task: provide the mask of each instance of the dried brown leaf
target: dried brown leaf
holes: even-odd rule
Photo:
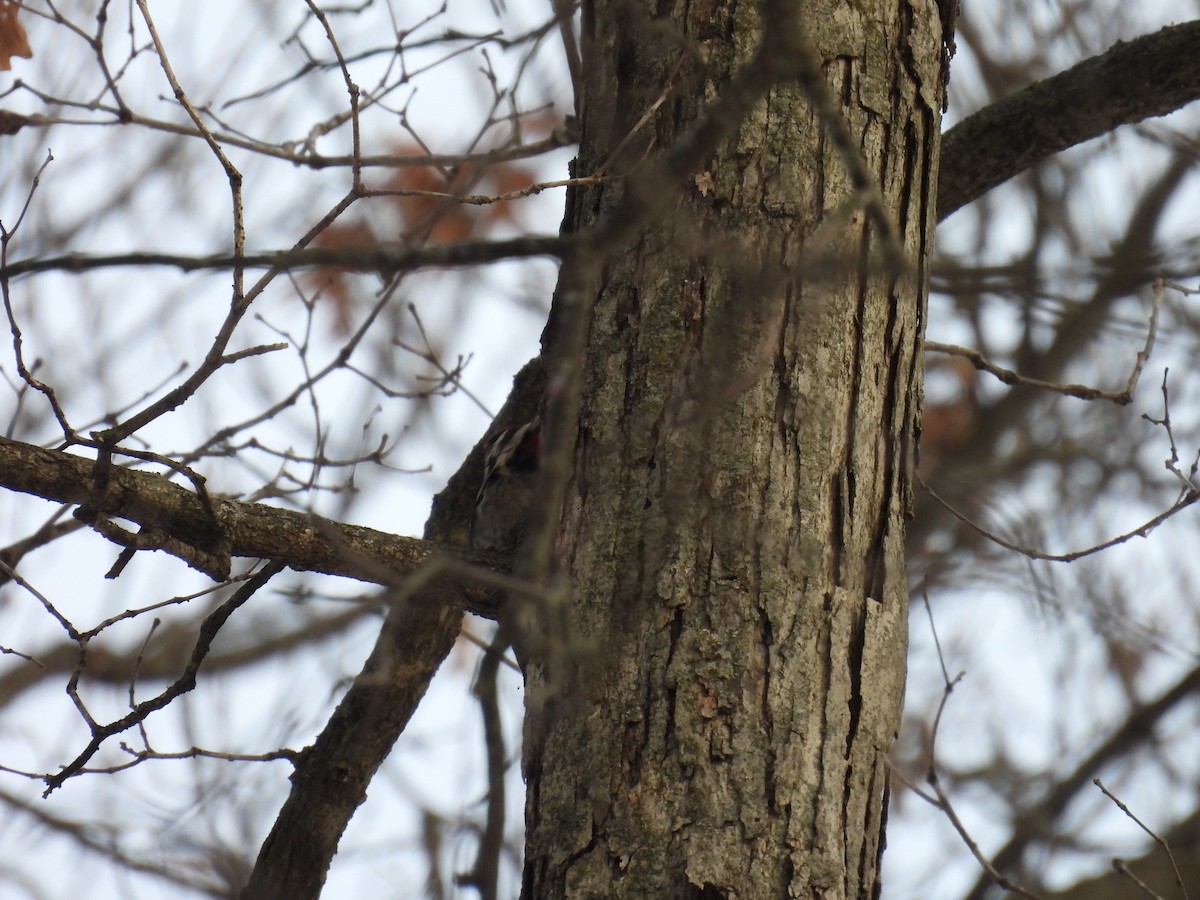
[[[11,70],[11,57],[31,58],[33,54],[24,29],[17,18],[18,6],[8,0],[0,0],[0,70]]]

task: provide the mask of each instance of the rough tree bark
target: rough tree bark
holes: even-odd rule
[[[524,897],[868,897],[877,892],[888,779],[884,760],[899,721],[905,672],[907,590],[903,552],[919,401],[926,273],[932,235],[944,59],[941,22],[934,0],[840,2],[812,0],[776,9],[726,1],[660,7],[657,15],[625,0],[595,0],[583,13],[587,57],[578,173],[628,174],[674,142],[751,58],[764,28],[782,27],[797,12],[823,79],[881,196],[907,264],[889,268],[884,237],[808,86],[778,85],[685,186],[661,223],[609,257],[594,296],[584,371],[583,405],[559,542],[573,591],[568,629],[533,642],[526,655],[530,713],[525,742],[528,822]],[[602,220],[625,188],[615,179],[575,195],[566,224],[578,232]]]
[[[902,681],[904,583],[899,546],[907,495],[930,225],[943,61],[933,0],[798,1],[786,9],[803,16],[823,71],[899,229],[911,268],[896,279],[874,261],[880,233],[867,225],[860,193],[805,91],[780,87],[689,181],[666,224],[611,259],[596,290],[586,400],[562,545],[576,586],[575,623],[542,643],[526,640],[531,684],[549,692],[546,712],[531,731],[528,893],[542,896],[865,895],[876,885],[884,778],[880,763],[896,720]],[[394,585],[442,548],[253,504],[204,502],[164,477],[100,465],[72,455],[0,439],[0,485],[75,505],[97,531],[113,516],[145,526],[127,541],[168,550],[217,577],[237,554]],[[656,17],[617,0],[597,0],[585,8],[587,104],[578,174],[640,172],[727,83],[759,38],[754,10],[717,0],[694,7],[660,5]],[[321,741],[305,752],[293,793],[246,896],[316,896],[345,823],[452,638],[456,611],[394,607],[378,647]],[[1124,123],[1170,111],[1200,95],[1194,22],[1123,44],[975,115],[948,133],[942,216],[1051,153]],[[567,257],[621,197],[620,180],[573,195],[572,242],[537,236],[490,243],[321,250],[203,258],[147,253],[0,260],[0,279],[39,272],[153,264],[194,269],[335,264],[387,273],[545,253]],[[479,470],[477,453],[444,496],[427,537],[450,541],[464,526]],[[492,612],[494,590],[440,581],[430,592],[439,604]],[[564,654],[578,667],[573,684],[554,684]],[[78,646],[62,644],[62,672],[75,668]]]

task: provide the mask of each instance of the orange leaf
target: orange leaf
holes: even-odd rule
[[[8,0],[0,0],[0,70],[11,70],[11,57],[31,58],[33,54],[28,42],[26,34],[17,17],[18,7]]]

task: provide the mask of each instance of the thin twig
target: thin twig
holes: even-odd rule
[[[136,0],[154,46],[161,67],[177,99],[221,165],[226,175],[232,195],[233,239],[234,254],[240,255],[245,250],[245,234],[242,189],[243,176],[224,152],[221,145],[209,130],[176,77],[145,0]],[[234,265],[234,302],[244,294],[244,268]]]
[[[176,268],[186,272],[228,269],[233,266],[281,271],[321,267],[333,267],[390,275],[425,268],[472,266],[535,256],[562,257],[578,239],[546,234],[495,240],[471,240],[453,243],[426,245],[403,243],[342,247],[306,247],[309,241],[303,239],[291,250],[247,254],[217,254],[204,256],[150,252],[138,252],[90,255],[76,254],[30,258],[4,263],[0,275],[9,277],[47,271],[82,272],[115,267],[147,268],[157,266]],[[346,204],[358,196],[353,195],[342,201]]]
[[[486,650],[491,646],[491,642],[482,639],[464,626],[460,633],[462,637],[470,643],[482,650]],[[504,653],[501,660],[502,664],[515,672],[520,673],[520,668],[514,659]]]
[[[32,368],[26,364],[23,346],[23,335],[16,318],[11,299],[9,285],[13,273],[7,262],[9,244],[17,232],[29,209],[43,173],[54,158],[48,151],[47,157],[34,175],[22,209],[15,224],[9,229],[0,222],[0,288],[12,338],[14,357],[18,373],[23,381],[31,388],[45,397],[66,440],[70,441],[74,434],[74,429],[69,425],[64,411],[53,388],[33,375],[37,362]]]
[[[942,649],[934,621],[927,590],[923,590],[922,593],[923,604],[926,611],[929,622],[930,628],[939,662],[942,672],[944,681],[948,686],[951,682],[944,658]]]
[[[197,674],[217,634],[233,612],[247,601],[274,576],[287,567],[283,563],[270,562],[249,579],[227,600],[204,620],[187,666],[177,680],[157,696],[137,704],[129,714],[105,725],[99,725],[86,714],[93,735],[86,747],[59,772],[43,778],[47,785],[42,797],[48,796],[69,778],[81,772],[103,743],[108,738],[142,722],[150,713],[165,707],[177,697],[195,688]],[[72,681],[77,684],[79,669],[72,675]]]
[[[1163,414],[1161,419],[1157,419],[1146,413],[1142,413],[1142,419],[1165,430],[1169,442],[1170,452],[1169,456],[1164,462],[1164,467],[1179,479],[1185,492],[1197,493],[1196,480],[1197,471],[1200,467],[1200,450],[1193,461],[1186,475],[1179,467],[1180,458],[1170,416],[1168,378],[1169,369],[1164,369],[1161,390],[1163,401]]]
[[[958,815],[947,793],[942,787],[936,766],[936,746],[942,718],[952,692],[966,675],[963,670],[951,679],[936,630],[927,597],[925,601],[940,666],[943,674],[944,688],[931,728],[929,743],[929,763],[925,779],[933,791],[932,795],[922,790],[889,761],[889,769],[906,784],[919,797],[945,814],[953,827],[989,878],[997,885],[1015,894],[1034,900],[1042,900],[1039,896],[1016,884],[1002,874],[982,851]]]
[[[941,783],[936,769],[934,749],[942,715],[952,691],[965,674],[961,672],[952,680],[947,680],[933,724],[930,742],[931,748],[929,768],[925,779],[935,793],[937,806],[945,815],[977,861],[994,883],[1011,893],[1033,900],[1042,900],[1038,895],[1013,882],[997,870],[989,859],[982,851],[959,817]]]
[[[1112,863],[1114,870],[1121,874],[1131,882],[1143,893],[1154,900],[1167,900],[1164,897],[1156,892],[1135,875],[1121,859],[1114,859]]]
[[[63,628],[72,640],[78,642],[83,640],[82,635],[48,598],[23,577],[1,557],[0,559],[0,572],[34,596],[50,614]]]
[[[930,497],[958,520],[984,538],[1004,548],[1021,554],[1031,559],[1055,562],[1072,562],[1126,542],[1135,537],[1146,537],[1161,524],[1179,512],[1200,500],[1200,492],[1188,491],[1166,510],[1127,532],[1090,547],[1061,554],[1052,554],[1016,544],[1001,537],[975,522],[934,491],[921,477],[916,476],[917,483]]]
[[[22,652],[0,644],[0,655],[13,655],[32,663],[41,669],[45,669],[45,665],[37,659],[29,655]]]
[[[130,710],[136,710],[137,706],[136,699],[136,685],[147,648],[155,632],[161,624],[161,619],[155,616],[147,633],[144,641],[134,661],[130,676],[128,692]],[[137,722],[143,745],[149,750],[149,741],[143,718]]]
[[[352,139],[351,163],[353,192],[362,192],[361,136],[359,114],[360,89],[351,76],[344,56],[329,21],[323,10],[312,0],[306,0],[306,4],[314,16],[321,24],[325,32],[327,40],[334,53],[349,95],[349,118],[351,123]]]
[[[1158,277],[1154,283],[1154,300],[1149,318],[1145,343],[1137,354],[1124,390],[1119,392],[1104,390],[1080,384],[1052,382],[1025,376],[990,361],[979,351],[961,346],[933,341],[925,341],[925,350],[960,357],[971,363],[976,369],[990,374],[1003,383],[1010,386],[1024,386],[1053,392],[1083,400],[1105,400],[1121,406],[1128,405],[1132,400],[1144,368],[1149,359],[1156,341],[1159,317],[1167,287],[1187,293],[1193,293],[1189,289]]]
[[[1109,791],[1103,784],[1099,778],[1094,778],[1093,784],[1148,835],[1165,851],[1172,868],[1177,886],[1184,900],[1188,900],[1188,893],[1182,875],[1167,841],[1151,829],[1132,812],[1129,807]],[[1120,861],[1114,860],[1114,866]]]

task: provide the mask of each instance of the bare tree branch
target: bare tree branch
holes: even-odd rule
[[[30,258],[5,264],[0,270],[0,278],[46,271],[78,272],[117,267],[146,268],[156,266],[176,268],[186,272],[228,269],[237,266],[248,268],[275,268],[282,271],[329,266],[390,275],[417,269],[482,264],[508,259],[536,256],[561,256],[568,243],[556,235],[532,235],[497,241],[471,241],[431,245],[386,245],[333,248],[311,247],[286,251],[239,255],[219,254],[206,256],[137,252],[90,256],[75,254],[54,257]]]
[[[1181,700],[1200,691],[1200,668],[1194,668],[1173,686],[1153,701],[1134,710],[1120,727],[1098,746],[1065,777],[1057,781],[1052,790],[1035,803],[1020,811],[1010,839],[993,857],[993,866],[1002,871],[1014,871],[1030,845],[1053,836],[1053,827],[1067,810],[1072,799],[1097,776],[1107,764],[1128,754],[1131,748],[1151,739],[1158,722],[1178,706]],[[988,879],[981,877],[967,896],[967,900],[981,900],[988,895],[989,885]]]
[[[1136,537],[1144,538],[1160,525],[1181,511],[1195,504],[1200,498],[1200,494],[1193,490],[1186,491],[1167,509],[1133,528],[1105,541],[1082,549],[1059,554],[1048,553],[1007,540],[977,523],[952,505],[918,477],[917,481],[922,490],[954,517],[980,536],[1006,549],[1035,560],[1069,563],[1124,543]]]
[[[1120,42],[1102,54],[986,107],[950,129],[943,137],[937,208],[939,222],[991,189],[1050,156],[1121,126],[1164,115],[1200,98],[1200,20],[1168,27],[1130,42]]]
[[[87,717],[92,731],[91,740],[75,759],[55,774],[45,779],[47,787],[42,796],[47,796],[71,777],[83,771],[85,766],[108,738],[143,722],[150,713],[165,707],[182,694],[190,691],[196,686],[196,676],[215,638],[231,614],[242,605],[284,567],[279,563],[271,563],[240,586],[229,599],[207,616],[200,630],[187,665],[179,678],[158,695],[133,706],[129,714],[104,725],[100,725]]]
[[[1094,778],[1093,783],[1097,788],[1161,847],[1166,855],[1175,876],[1176,886],[1179,890],[1182,900],[1189,900],[1187,889],[1178,865],[1167,841],[1152,829],[1147,826],[1129,807],[1104,786],[1099,778]],[[1119,863],[1124,867],[1123,861],[1114,860],[1114,867]]]
[[[160,476],[117,466],[112,467],[107,488],[93,497],[94,463],[81,457],[0,437],[0,487],[39,496],[45,499],[89,506],[89,514],[122,518],[156,530],[180,544],[215,553],[227,548],[230,556],[273,560],[294,569],[343,576],[381,584],[394,584],[439,556],[449,560],[486,562],[453,547],[326,520],[310,514],[258,504],[212,498],[223,534],[215,534],[213,521],[195,493]],[[438,586],[445,601],[481,615],[495,616],[496,589],[454,578],[454,567],[442,566]]]
[[[1027,377],[992,362],[978,350],[927,340],[924,345],[926,350],[957,356],[967,360],[977,369],[991,374],[1004,384],[1012,386],[1021,385],[1043,389],[1086,400],[1102,399],[1123,406],[1131,402],[1145,365],[1151,354],[1156,338],[1159,314],[1166,295],[1167,282],[1160,278],[1155,283],[1155,299],[1150,316],[1145,344],[1137,354],[1130,374],[1122,391],[1113,391],[1077,384],[1068,384]],[[1186,288],[1172,284],[1171,287],[1191,294]]]
[[[318,897],[342,833],[354,811],[365,799],[368,784],[392,748],[426,690],[430,679],[453,645],[461,619],[461,609],[437,600],[437,595],[410,596],[398,591],[373,651],[315,743],[302,753],[292,778],[292,789],[259,853],[250,879],[240,896],[244,899]]]

